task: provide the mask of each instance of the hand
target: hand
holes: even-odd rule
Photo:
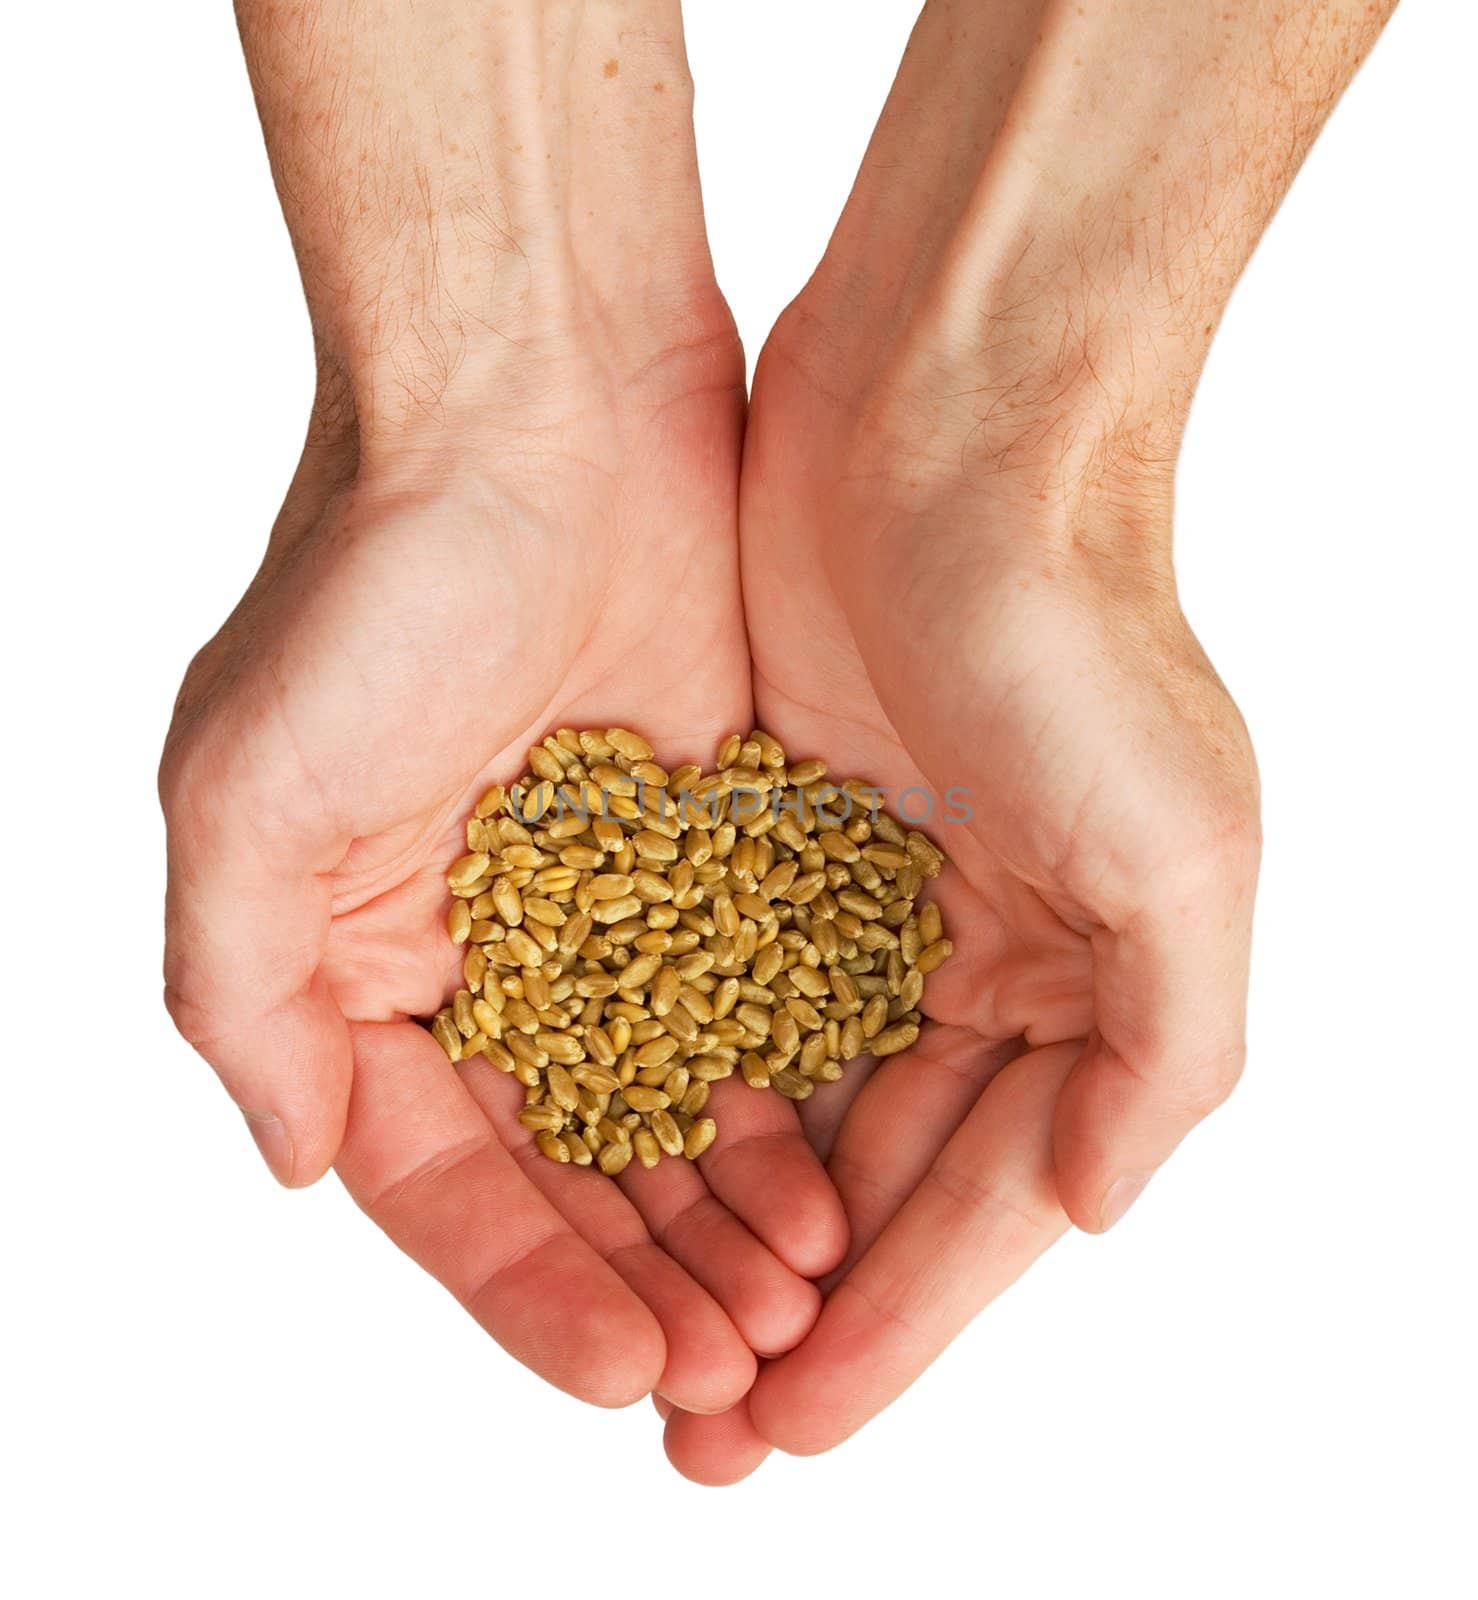
[[[824,753],[835,769],[926,798],[952,863],[936,886],[956,953],[925,994],[926,1027],[915,1050],[804,1104],[801,1116],[843,1195],[853,1238],[815,1330],[722,1419],[668,1415],[667,1449],[683,1472],[729,1482],[755,1467],[771,1444],[802,1452],[834,1445],[900,1392],[969,1319],[1067,1227],[1109,1227],[1185,1132],[1229,1091],[1239,1072],[1258,835],[1256,771],[1242,722],[1178,610],[1170,553],[1172,475],[1186,413],[1226,298],[1318,129],[1393,6],[1332,0],[1315,30],[1291,27],[1283,10],[1137,2],[1090,13],[1078,4],[927,0],[824,260],[771,339],[757,369],[740,500],[744,581],[758,718],[796,754]],[[949,790],[966,790],[969,818],[944,822]]]
[[[1257,843],[1256,772],[1241,720],[1177,609],[1168,553],[1168,489],[1157,469],[1125,463],[1073,500],[1089,520],[1064,527],[1043,510],[1061,504],[1062,440],[1081,420],[1013,419],[1013,449],[983,436],[971,404],[942,401],[929,368],[903,357],[864,378],[839,329],[821,325],[802,300],[773,336],[757,373],[741,502],[743,561],[758,718],[796,757],[824,754],[835,777],[862,776],[906,803],[951,861],[934,885],[956,953],[927,983],[925,1030],[915,1050],[867,1071],[863,1063],[797,1109],[845,1204],[852,1240],[816,1327],[795,1351],[764,1368],[745,1405],[724,1418],[670,1417],[667,1446],[680,1469],[711,1482],[748,1472],[771,1443],[802,1454],[834,1446],[897,1396],[971,1319],[1069,1226],[1108,1228],[1191,1126],[1222,1100],[1238,1077]]]
[[[707,760],[720,734],[749,724],[748,670],[739,599],[734,520],[744,367],[726,312],[716,303],[690,320],[691,340],[612,369],[563,340],[525,344],[492,386],[475,436],[447,426],[367,462],[334,428],[339,396],[324,396],[307,454],[257,580],[185,678],[160,779],[169,828],[167,1000],[181,1030],[219,1070],[279,1179],[310,1184],[333,1162],[356,1201],[515,1355],[554,1383],[596,1404],[623,1405],[654,1388],[696,1412],[730,1407],[752,1383],[754,1354],[789,1349],[813,1322],[820,1296],[805,1278],[835,1265],[846,1235],[834,1192],[784,1106],[729,1083],[713,1102],[722,1134],[701,1162],[631,1170],[620,1182],[543,1161],[514,1119],[521,1092],[479,1056],[454,1068],[414,1017],[434,1011],[461,979],[445,926],[447,864],[461,852],[464,821],[481,789],[524,771],[526,746],[558,725],[640,726],[668,760]]]

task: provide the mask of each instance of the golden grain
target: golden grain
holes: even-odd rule
[[[630,1131],[616,1121],[611,1116],[605,1115],[598,1121],[597,1128],[603,1138],[608,1142],[630,1142]]]
[[[928,975],[944,963],[953,954],[953,946],[951,940],[941,938],[927,946],[921,951],[915,964],[915,969],[919,974]]]
[[[488,963],[488,959],[482,948],[474,943],[465,951],[462,966],[464,980],[469,990],[475,992],[479,990],[485,980]]]
[[[507,1037],[504,1041],[518,1062],[542,1073],[549,1066],[549,1058],[546,1052],[536,1045],[527,1034],[516,1033]]]
[[[865,1038],[872,1040],[882,1029],[887,1019],[887,997],[885,993],[875,993],[867,1002],[861,1014],[861,1024]]]
[[[473,919],[467,901],[455,898],[447,914],[447,930],[454,943],[459,944],[465,943],[469,939]]]
[[[475,805],[474,814],[477,819],[484,819],[493,815],[502,809],[506,798],[506,791],[502,785],[493,785],[484,792]]]
[[[664,1153],[671,1156],[681,1155],[684,1151],[684,1140],[682,1132],[669,1111],[664,1108],[658,1108],[653,1111],[650,1118],[650,1129]]]
[[[711,1090],[711,1084],[706,1081],[698,1080],[690,1083],[679,1104],[679,1110],[686,1115],[697,1117],[706,1106]]]
[[[570,1076],[579,1086],[588,1090],[597,1095],[609,1095],[615,1093],[621,1086],[617,1076],[599,1066],[587,1062],[576,1064],[570,1068]]]
[[[682,1142],[682,1153],[690,1160],[695,1160],[712,1145],[717,1131],[717,1125],[714,1119],[705,1117],[694,1121]]]
[[[492,858],[486,851],[470,852],[459,858],[449,870],[447,879],[449,887],[456,890],[465,888],[480,878],[486,873]]]
[[[494,1067],[506,1073],[515,1073],[519,1063],[503,1043],[488,1038],[483,1047],[483,1054]]]
[[[682,986],[682,978],[673,965],[662,965],[656,974],[651,986],[651,1009],[656,1017],[666,1016],[676,1003]]]
[[[666,1108],[670,1103],[667,1095],[658,1089],[633,1083],[627,1086],[622,1092],[627,1104],[633,1111],[649,1113]]]
[[[460,1060],[463,1037],[449,1012],[443,1011],[434,1016],[431,1026],[431,1032],[453,1063]]]
[[[624,1170],[632,1158],[633,1148],[629,1142],[611,1141],[603,1145],[596,1157],[600,1170],[608,1176],[614,1177]]]
[[[581,1135],[572,1130],[567,1130],[559,1136],[569,1152],[571,1164],[581,1166],[590,1166],[595,1159],[588,1145]]]
[[[641,911],[642,902],[633,895],[629,895],[597,902],[592,908],[590,914],[597,923],[604,925],[614,924],[635,916]]]
[[[603,873],[591,879],[588,886],[591,897],[597,901],[609,901],[630,896],[633,886],[632,876],[622,873]]]
[[[655,954],[641,954],[630,960],[621,972],[619,978],[619,988],[623,991],[640,991],[646,986],[662,967],[662,956]]]
[[[509,930],[504,942],[504,947],[512,958],[520,965],[528,967],[536,967],[542,964],[544,954],[541,946],[522,927]]]
[[[899,1022],[886,1027],[871,1040],[869,1050],[876,1057],[891,1056],[907,1049],[915,1043],[921,1031],[916,1024],[909,1022]]]
[[[640,1044],[636,1050],[634,1058],[639,1069],[665,1067],[678,1052],[680,1045],[678,1039],[666,1034],[659,1034]]]
[[[742,1056],[739,1064],[741,1073],[746,1083],[753,1088],[769,1088],[771,1081],[770,1067],[755,1051],[746,1051]]]
[[[788,976],[793,987],[806,997],[813,1000],[828,994],[831,986],[827,977],[814,968],[801,964],[791,969]]]
[[[545,1130],[559,1132],[565,1125],[565,1112],[560,1107],[539,1103],[524,1106],[517,1114],[517,1120],[524,1127],[535,1132]]]
[[[569,1164],[572,1156],[569,1149],[556,1132],[546,1129],[535,1134],[536,1146],[546,1158],[561,1164]]]
[[[447,937],[461,947],[463,987],[431,1021],[431,1031],[451,1062],[479,1054],[523,1085],[527,1102],[519,1115],[547,1159],[618,1173],[632,1158],[649,1168],[668,1155],[696,1158],[715,1138],[715,1122],[703,1114],[713,1083],[733,1075],[797,1101],[842,1075],[844,1063],[868,1051],[885,1058],[907,1049],[918,1038],[925,978],[953,952],[935,903],[915,904],[923,884],[944,866],[936,845],[880,810],[881,792],[859,779],[835,786],[820,759],[787,764],[784,750],[769,733],[731,734],[719,744],[715,771],[659,765],[647,740],[625,728],[581,732],[564,727],[527,751],[527,770],[514,785],[486,788],[465,824],[466,852],[448,869]]]
[[[525,918],[549,927],[560,928],[567,919],[564,911],[550,899],[539,897],[524,897],[523,910]],[[559,886],[546,884],[540,886],[546,889]],[[568,887],[574,887],[572,882]]]
[[[606,731],[605,738],[612,751],[624,757],[630,762],[650,761],[654,753],[652,747],[640,736],[621,728],[611,728]]]
[[[809,1031],[820,1029],[823,1023],[823,1019],[817,1010],[805,999],[798,997],[791,997],[785,1001],[785,1009],[802,1029]]]

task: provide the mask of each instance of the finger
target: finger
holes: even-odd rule
[[[652,1403],[660,1418],[665,1422],[671,1417],[678,1408],[673,1403],[658,1392],[654,1392],[651,1397]]]
[[[801,1129],[792,1103],[774,1092],[752,1090],[738,1076],[716,1083],[707,1108],[718,1124],[714,1141],[698,1162],[707,1186],[775,1255],[801,1277],[815,1278],[837,1266],[847,1249],[848,1223],[835,1187]]]
[[[1017,1278],[1068,1226],[1055,1192],[1050,1131],[1052,1107],[1079,1047],[1058,1045],[1025,1054],[1003,1068],[877,1240],[830,1293],[816,1326],[800,1347],[762,1370],[747,1403],[758,1433],[769,1442],[792,1453],[811,1454],[838,1444],[899,1395],[985,1305]]]
[[[1238,1080],[1244,1057],[1245,1021],[1255,864],[1204,875],[1171,903],[1116,930],[1093,935],[1096,1029],[1066,1085],[1057,1112],[1054,1136],[1059,1192],[1068,1215],[1078,1227],[1097,1232],[1112,1227],[1191,1128],[1225,1100]]]
[[[529,1182],[428,1033],[412,1023],[354,1024],[355,1074],[347,1129],[337,1168],[350,1194],[397,1245],[446,1286],[510,1354],[558,1387],[595,1405],[624,1406],[652,1391],[667,1364],[663,1334],[653,1313]]]
[[[540,1154],[532,1134],[516,1122],[517,1111],[524,1103],[524,1091],[512,1077],[498,1071],[479,1055],[459,1064],[456,1071],[529,1180],[648,1306],[660,1325],[666,1342],[666,1364],[658,1383],[659,1392],[684,1409],[704,1414],[726,1410],[745,1395],[757,1375],[754,1355],[720,1305],[653,1241],[638,1213],[616,1184],[596,1171],[555,1164]]]
[[[828,1162],[839,1131],[851,1107],[877,1068],[878,1063],[870,1056],[862,1056],[846,1063],[844,1077],[833,1084],[826,1085],[824,1091],[796,1104],[796,1110],[807,1141],[823,1163]]]
[[[242,767],[242,751],[231,751],[206,768],[200,760],[166,763],[160,785],[168,826],[165,979],[165,1002],[181,1034],[210,1063],[243,1113],[264,1158],[279,1181],[296,1187],[316,1181],[332,1163],[342,1136],[349,1096],[351,1056],[347,1027],[318,971],[331,917],[327,872],[342,853],[342,843],[275,830],[269,837],[255,831],[271,808],[259,791],[268,762]]]
[[[762,1355],[792,1349],[813,1325],[821,1305],[816,1287],[790,1270],[710,1192],[696,1165],[681,1158],[668,1158],[651,1170],[632,1162],[617,1180],[636,1206],[654,1240],[719,1301],[752,1350]]]
[[[928,1024],[916,1045],[902,1056],[885,1059],[867,1081],[833,1143],[828,1169],[845,1206],[852,1229],[848,1263],[860,1258],[922,1181],[940,1151],[956,1131],[993,1077],[1022,1047],[1016,1042],[987,1046],[967,1030]]]
[[[678,1410],[667,1419],[663,1442],[670,1461],[682,1475],[704,1486],[728,1486],[752,1474],[771,1451],[771,1445],[757,1432],[743,1401],[728,1411],[718,1416],[694,1416]]]

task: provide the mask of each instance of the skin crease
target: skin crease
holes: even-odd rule
[[[776,1447],[807,1453],[835,1445],[898,1395],[963,1326],[1070,1225],[1105,1227],[1239,1073],[1258,830],[1256,773],[1242,720],[1179,611],[1170,552],[1174,464],[1187,405],[1228,292],[1328,110],[1371,43],[1390,5],[1030,4],[929,0],[826,259],[765,346],[745,427],[742,357],[707,260],[679,20],[673,4],[511,5],[485,17],[449,0],[368,13],[343,1],[241,0],[238,11],[271,157],[313,315],[321,384],[306,448],[257,580],[186,676],[161,771],[170,853],[166,995],[181,1030],[216,1067],[283,1182],[312,1182],[332,1163],[360,1204],[511,1351],[550,1380],[600,1405],[657,1393],[669,1458],[696,1482],[736,1482]],[[411,1017],[433,1011],[457,979],[444,928],[444,873],[480,789],[521,769],[526,744],[558,725],[639,727],[664,761],[699,760],[753,716],[791,750],[888,788],[925,791],[950,865],[935,886],[957,954],[929,983],[921,1044],[796,1106],[725,1083],[711,1101],[722,1134],[704,1160],[606,1180],[542,1161],[512,1119],[520,1091],[480,1060],[453,1068]],[[968,791],[969,819],[944,823],[943,790]]]

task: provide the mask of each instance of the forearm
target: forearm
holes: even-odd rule
[[[308,297],[320,370],[322,423],[346,411],[360,436],[449,420],[480,405],[512,358],[551,353],[563,341],[586,340],[615,366],[649,360],[655,330],[680,341],[687,320],[709,316],[715,298],[699,199],[691,129],[691,94],[676,0],[517,0],[495,7],[431,0],[410,7],[337,0],[237,0],[241,32],[274,173]]]
[[[857,184],[814,286],[819,302],[845,306],[855,326],[893,329],[938,367],[939,388],[967,382],[976,401],[979,449],[1004,451],[1057,415],[1092,416],[1135,438],[1143,453],[1173,452],[1189,399],[1231,289],[1334,103],[1374,41],[1395,0],[1228,5],[1221,0],[1045,0],[928,0]]]

